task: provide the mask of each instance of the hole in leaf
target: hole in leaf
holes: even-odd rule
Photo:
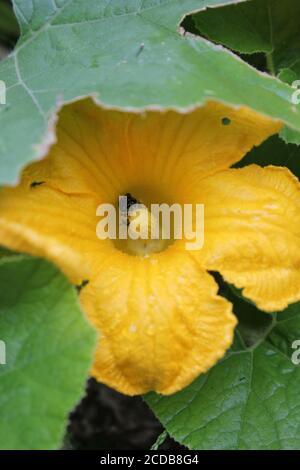
[[[222,123],[225,127],[226,126],[231,124],[231,122],[230,118],[226,117],[225,117],[223,118],[222,119]]]
[[[30,185],[31,188],[33,188],[41,185],[45,183],[44,181],[33,181]]]

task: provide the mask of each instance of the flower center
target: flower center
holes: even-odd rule
[[[161,218],[153,213],[150,207],[134,197],[131,193],[127,193],[119,197],[118,206],[118,224],[121,228],[121,232],[115,242],[116,247],[120,250],[130,255],[146,257],[154,253],[160,252],[166,249],[173,241],[173,237],[164,232]]]

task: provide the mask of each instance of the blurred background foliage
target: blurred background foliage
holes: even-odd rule
[[[11,3],[9,0],[1,0],[0,5],[0,59],[4,58],[14,47],[16,43],[19,36],[19,26],[13,11]]]

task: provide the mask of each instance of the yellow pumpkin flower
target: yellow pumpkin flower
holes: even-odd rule
[[[251,166],[240,169],[231,169],[251,148],[279,130],[282,124],[244,107],[234,109],[214,101],[183,115],[174,111],[133,113],[102,109],[88,99],[64,107],[60,112],[57,128],[57,141],[44,160],[29,165],[23,172],[20,184],[16,188],[5,187],[0,194],[0,242],[12,249],[44,257],[56,263],[75,285],[80,286],[80,301],[89,319],[100,333],[92,373],[99,380],[126,394],[138,394],[153,390],[165,394],[176,392],[214,365],[231,345],[236,321],[231,304],[218,294],[218,286],[208,270],[219,271],[227,281],[244,290],[244,294],[265,311],[279,310],[300,299],[300,187],[297,179],[285,168]],[[101,240],[96,236],[97,208],[101,203],[117,204],[119,195],[128,194],[147,205],[153,203],[205,204],[205,239],[203,249],[196,251],[185,250],[184,240],[175,240],[171,243],[138,244],[131,240],[131,246],[110,239]]]

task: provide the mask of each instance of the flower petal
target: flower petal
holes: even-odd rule
[[[88,196],[72,195],[67,195],[52,188],[46,183],[36,187],[32,187],[29,179],[25,178],[17,188],[4,188],[1,193],[0,202],[0,242],[9,248],[34,255],[44,257],[56,263],[69,278],[76,284],[89,276],[91,269],[89,261],[96,250],[100,255],[103,243],[95,237],[96,215],[96,202]]]
[[[93,375],[102,382],[124,393],[132,395],[143,393],[153,390],[165,394],[173,393],[187,385],[201,373],[206,371],[222,357],[232,341],[236,320],[231,311],[231,303],[217,295],[217,286],[212,277],[202,270],[187,252],[178,252],[172,248],[160,254],[146,258],[130,256],[117,252],[101,262],[101,268],[94,279],[82,290],[81,301],[92,322],[102,334],[93,369]]]
[[[241,169],[231,169],[220,173],[202,182],[201,189],[201,196],[205,206],[205,240],[204,249],[201,254],[207,269],[219,271],[227,281],[244,290],[244,295],[256,303],[259,308],[266,311],[282,310],[290,303],[300,300],[300,185],[296,177],[285,168],[271,166],[262,168],[255,164]]]
[[[53,186],[67,193],[93,193],[109,202],[113,200],[129,188],[138,195],[140,190],[152,192],[150,198],[156,193],[159,202],[179,202],[192,186],[199,186],[199,179],[225,169],[241,159],[254,145],[258,145],[269,136],[279,131],[283,124],[279,122],[263,116],[250,109],[243,107],[236,110],[218,102],[210,102],[184,115],[173,111],[136,113],[130,113],[111,110],[103,110],[88,99],[67,106],[61,110],[57,131],[57,144],[51,149],[49,158],[30,167],[29,174],[38,171],[39,175],[51,180]]]

